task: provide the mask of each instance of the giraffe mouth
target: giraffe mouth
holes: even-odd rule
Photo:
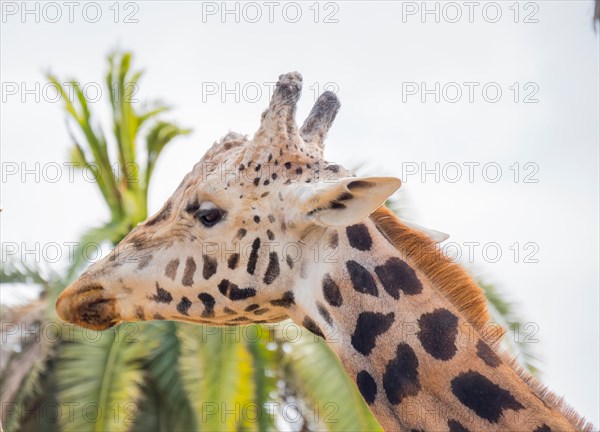
[[[99,285],[89,285],[84,287],[70,286],[58,297],[56,304],[57,315],[64,321],[86,328],[94,330],[104,330],[114,326],[120,323],[119,314],[117,310],[115,299],[105,296],[103,287]]]

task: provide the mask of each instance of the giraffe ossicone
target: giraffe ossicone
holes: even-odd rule
[[[56,311],[62,320],[99,331],[124,322],[164,319],[211,325],[243,325],[253,323],[275,323],[289,318],[325,339],[338,356],[384,430],[450,431],[513,430],[542,431],[591,430],[591,426],[517,366],[515,361],[495,350],[498,337],[490,337],[488,315],[482,291],[462,267],[438,253],[434,243],[446,239],[444,234],[401,222],[383,204],[401,185],[394,177],[356,177],[352,171],[323,159],[324,141],[341,105],[336,95],[327,91],[320,96],[300,129],[294,117],[302,86],[302,77],[294,71],[280,76],[267,110],[263,112],[259,129],[252,138],[231,131],[206,152],[158,213],[133,229],[108,256],[93,264],[57,298]]]

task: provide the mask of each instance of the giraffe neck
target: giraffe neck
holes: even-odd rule
[[[379,216],[390,220],[376,222],[374,217],[360,224],[337,231],[339,252],[326,263],[322,261],[312,266],[303,285],[296,287],[297,308],[291,318],[317,334],[323,335],[330,346],[336,353],[373,413],[385,430],[470,431],[490,430],[565,431],[585,428],[583,421],[560,410],[560,401],[528,377],[507,357],[496,353],[493,340],[485,335],[483,322],[488,320],[482,292],[459,266],[444,261],[444,273],[435,268],[435,260],[445,260],[439,256],[423,257],[434,245],[430,240],[409,229],[384,210]],[[393,235],[403,235],[411,250],[407,251],[394,245]],[[450,274],[461,286],[455,287],[446,279]],[[395,232],[386,229],[386,223],[396,224]]]

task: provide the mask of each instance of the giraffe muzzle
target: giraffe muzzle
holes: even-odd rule
[[[106,295],[104,288],[98,284],[91,284],[79,287],[77,282],[66,289],[58,298],[55,306],[57,314],[61,320],[83,327],[95,330],[102,330],[107,329],[119,323],[120,321],[115,299]]]

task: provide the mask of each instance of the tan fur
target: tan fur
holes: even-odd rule
[[[436,288],[450,301],[477,330],[485,332],[488,327],[490,318],[487,308],[487,301],[483,291],[462,266],[453,262],[437,250],[434,242],[423,234],[411,229],[405,225],[387,208],[382,206],[373,213],[370,218],[374,221],[375,225],[394,247],[410,258],[414,265],[428,277]],[[483,335],[490,342],[492,347],[500,356],[505,364],[514,370],[518,375],[542,401],[565,416],[578,430],[589,432],[593,431],[593,425],[577,414],[575,410],[563,401],[565,400],[551,391],[533,376],[521,367],[516,359],[506,353],[498,352],[498,342],[505,331],[491,333],[487,332]]]
[[[435,243],[425,235],[409,228],[405,225],[387,208],[382,206],[374,212],[371,216],[377,227],[397,249],[402,251],[427,277],[445,296],[453,304],[457,307],[468,321],[477,329],[482,331],[489,322],[490,318],[487,308],[486,298],[482,289],[460,265],[453,262],[436,249]],[[494,339],[499,339],[503,334],[502,333],[494,335]]]

